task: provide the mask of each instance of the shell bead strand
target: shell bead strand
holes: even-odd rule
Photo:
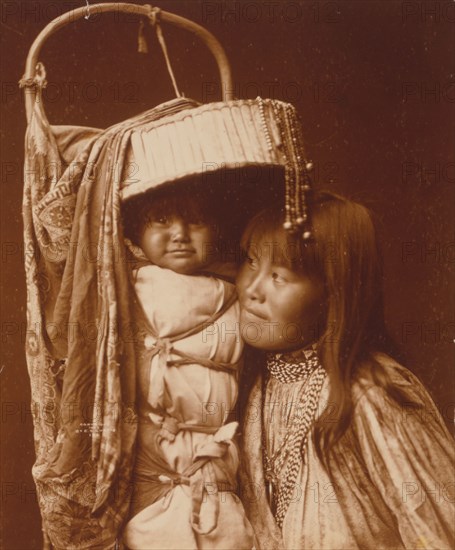
[[[304,240],[310,239],[312,235],[308,226],[309,222],[307,195],[311,190],[311,179],[308,172],[312,170],[313,164],[304,158],[304,154],[302,130],[293,106],[277,100],[264,100],[258,96],[256,100],[259,108],[259,120],[265,139],[268,151],[272,153],[275,147],[281,150],[283,160],[285,185],[284,194],[284,201],[285,219],[282,228],[291,233],[299,233]],[[275,144],[268,122],[270,115],[270,107],[273,113],[273,118],[277,126],[281,139],[281,143]],[[266,104],[269,108],[266,113]]]
[[[271,376],[283,384],[293,383],[298,381],[303,383],[302,394],[297,407],[295,415],[289,424],[289,428],[281,443],[272,455],[268,454],[266,441],[263,440],[265,477],[270,490],[271,506],[275,511],[275,516],[277,523],[281,527],[295,488],[295,483],[302,463],[305,459],[304,454],[314,418],[318,410],[319,400],[323,385],[327,375],[319,360],[316,350],[305,352],[305,358],[292,362],[283,358],[282,354],[269,354],[267,358],[267,368]]]

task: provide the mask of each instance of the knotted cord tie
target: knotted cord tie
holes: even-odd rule
[[[38,62],[35,68],[35,75],[32,77],[26,78],[25,75],[19,80],[19,88],[25,88],[36,87],[40,90],[47,87],[46,72],[44,65],[40,62]]]
[[[169,495],[175,485],[189,485],[191,493],[191,524],[194,531],[206,536],[216,528],[219,515],[219,490],[234,490],[228,486],[228,479],[222,483],[217,479],[215,470],[211,460],[224,457],[229,447],[229,442],[234,436],[238,426],[238,422],[230,422],[217,430],[213,437],[198,449],[193,459],[193,463],[184,470],[180,475],[171,477],[160,475],[157,479],[162,483],[170,484]],[[208,500],[212,503],[214,511],[212,520],[207,527],[203,529],[200,524],[200,513],[202,504],[205,500],[204,491]],[[170,502],[165,498],[164,507]]]
[[[176,79],[172,67],[168,53],[167,47],[160,24],[160,19],[161,9],[157,7],[153,7],[147,4],[145,6],[149,12],[147,16],[149,21],[150,25],[154,27],[156,32],[157,38],[163,53],[165,60],[168,72],[172,82],[176,97],[183,97],[182,93],[179,91]],[[139,24],[138,47],[138,53],[148,53],[148,48],[145,36],[145,26],[143,20],[141,19]]]
[[[179,366],[191,364],[198,364],[205,367],[220,371],[236,373],[238,367],[237,363],[225,363],[212,360],[208,358],[193,356],[180,351],[173,347],[173,341],[169,338],[155,338],[151,335],[147,334],[144,339],[145,353],[145,358],[147,362],[152,361],[155,356],[159,356],[157,367],[153,372],[153,383],[151,386],[149,395],[150,405],[155,409],[162,409],[163,403],[165,383],[164,379],[167,368],[173,366]],[[179,359],[170,359],[171,353],[180,357]]]

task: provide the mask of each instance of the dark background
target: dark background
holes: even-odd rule
[[[409,366],[427,385],[448,424],[453,421],[454,259],[454,117],[455,85],[454,48],[455,4],[451,2],[345,1],[324,2],[213,2],[161,1],[159,7],[191,19],[207,27],[222,41],[232,65],[237,97],[273,97],[295,103],[302,116],[308,152],[315,164],[315,185],[338,191],[369,205],[380,217],[385,263],[386,313],[389,329],[403,349]],[[2,356],[0,380],[2,385],[1,454],[2,480],[2,549],[40,549],[40,520],[30,471],[34,458],[29,382],[24,356],[25,290],[21,251],[22,235],[21,209],[23,144],[26,126],[23,96],[17,86],[32,41],[47,22],[70,9],[84,5],[84,1],[2,1],[1,136]],[[149,31],[149,55],[137,53],[138,21],[135,17],[94,13],[88,21],[80,20],[48,39],[40,56],[46,67],[49,84],[45,97],[46,112],[52,123],[106,127],[173,97],[173,92],[155,36]],[[219,100],[220,90],[216,66],[204,48],[189,34],[163,26],[178,82],[186,95],[201,101]]]

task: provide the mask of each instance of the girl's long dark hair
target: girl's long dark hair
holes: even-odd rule
[[[375,352],[382,352],[392,356],[397,356],[397,349],[387,332],[384,319],[382,280],[382,260],[377,241],[377,233],[372,215],[366,207],[329,192],[321,192],[314,195],[311,206],[311,222],[314,238],[309,242],[303,241],[299,235],[289,235],[282,229],[283,213],[277,208],[264,211],[254,218],[244,234],[242,246],[246,248],[255,240],[272,239],[280,245],[276,249],[299,250],[291,257],[281,258],[294,270],[321,281],[325,286],[326,308],[324,326],[317,338],[319,359],[329,375],[330,387],[329,402],[335,410],[330,422],[320,422],[316,424],[313,434],[319,457],[327,467],[330,451],[349,427],[353,414],[352,382],[359,373],[370,378],[373,383],[384,388],[391,397],[400,403],[408,403],[412,400],[404,391],[393,384],[385,368],[375,358]]]

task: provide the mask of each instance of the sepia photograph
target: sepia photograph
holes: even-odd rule
[[[451,0],[164,0],[158,4],[80,0],[1,0],[1,198],[1,295],[0,550],[449,550],[455,547],[455,2]]]

